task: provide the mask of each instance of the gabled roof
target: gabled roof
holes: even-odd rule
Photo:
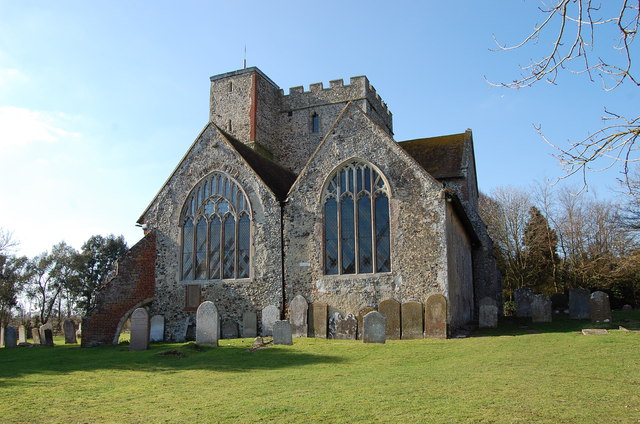
[[[465,143],[470,135],[470,131],[463,133],[427,138],[423,138],[401,142],[397,143],[410,155],[430,174],[438,180],[443,179],[464,177],[464,159]]]
[[[262,180],[272,191],[279,200],[284,200],[290,188],[293,184],[297,176],[295,174],[262,155],[223,130],[216,126],[218,130],[229,142],[232,146],[243,158]]]

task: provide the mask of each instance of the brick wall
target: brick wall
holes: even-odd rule
[[[102,344],[113,344],[117,343],[116,337],[123,322],[134,309],[151,302],[154,298],[156,253],[156,231],[151,231],[125,254],[117,263],[117,273],[96,293],[96,307],[83,318],[82,329],[82,347],[90,347]]]

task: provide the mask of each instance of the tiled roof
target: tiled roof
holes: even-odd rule
[[[418,139],[401,142],[398,144],[410,155],[430,174],[437,179],[442,179],[463,177],[463,159],[465,144],[467,133],[456,134],[436,137]]]
[[[227,140],[231,143],[233,147],[245,160],[263,181],[273,192],[279,200],[284,200],[289,190],[296,178],[295,174],[272,161],[238,140],[223,130],[218,128]]]

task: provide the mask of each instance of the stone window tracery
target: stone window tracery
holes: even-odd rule
[[[232,279],[248,278],[250,265],[251,223],[250,207],[247,196],[235,180],[222,172],[213,172],[198,183],[189,196],[183,209],[181,220],[182,231],[181,280]]]
[[[324,237],[324,273],[328,275],[337,274],[352,274],[390,272],[389,194],[389,190],[381,174],[369,164],[358,161],[351,161],[341,166],[331,174],[323,195]]]

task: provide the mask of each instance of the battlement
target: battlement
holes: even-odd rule
[[[359,100],[367,100],[379,114],[391,118],[391,113],[387,106],[375,89],[370,83],[366,76],[355,76],[350,78],[349,84],[345,85],[343,79],[338,79],[329,81],[329,88],[324,88],[323,82],[311,83],[307,92],[302,85],[289,88],[289,93],[285,94],[284,89],[279,89],[282,100],[282,108],[285,110],[291,110],[321,106],[326,104],[343,103]]]

